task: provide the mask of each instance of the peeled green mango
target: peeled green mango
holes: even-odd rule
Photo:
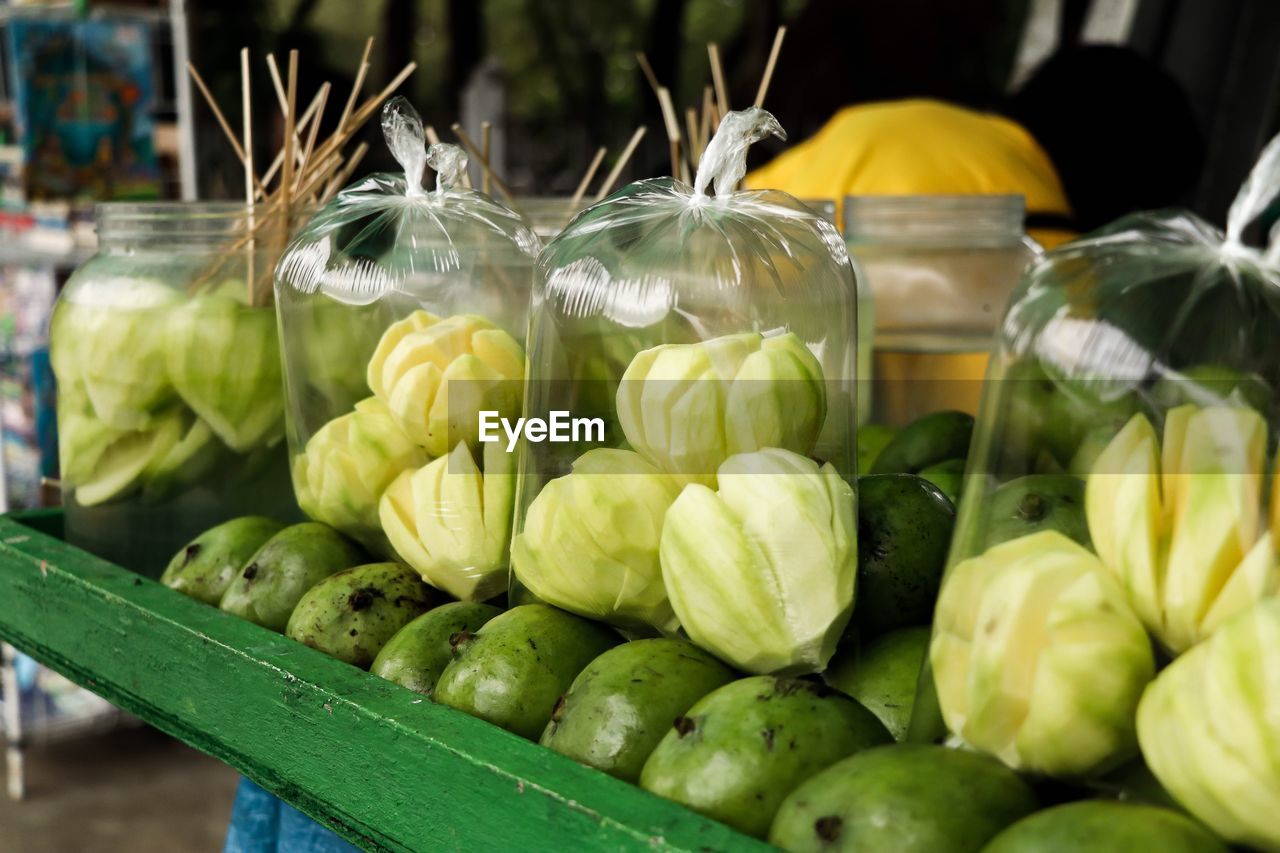
[[[293,477],[300,508],[313,519],[327,524],[371,547],[386,547],[379,518],[379,501],[383,493],[402,472],[426,464],[427,456],[402,430],[383,403],[374,397],[357,403],[354,411],[330,421],[310,438],[304,452],[293,463]]]
[[[809,777],[849,755],[893,740],[873,714],[851,699],[815,681],[759,676],[737,680],[706,695],[675,721],[646,762],[640,776],[641,787],[757,837],[765,836],[780,805],[790,792]]]
[[[1159,781],[1184,807],[1228,841],[1265,851],[1280,851],[1280,718],[1280,680],[1277,676],[1277,651],[1280,647],[1280,599],[1271,596],[1225,622],[1212,636],[1198,644],[1165,668],[1147,690],[1137,711],[1137,728],[1144,758]]]
[[[927,655],[930,638],[930,628],[922,626],[898,629],[882,635],[861,646],[852,645],[837,652],[823,676],[827,684],[858,701],[876,715],[896,741],[903,740],[909,727],[921,669]]]
[[[973,416],[963,412],[953,411],[940,411],[923,416],[900,430],[879,453],[869,472],[873,474],[906,473],[913,474],[944,461],[967,457],[974,421]]]
[[[161,578],[162,584],[206,603],[216,606],[236,573],[264,543],[280,531],[284,526],[273,519],[257,516],[247,516],[231,520],[206,531],[180,550],[170,561]]]
[[[91,478],[100,458],[117,441],[132,431],[115,429],[99,419],[91,412],[79,411],[64,400],[58,410],[58,441],[61,478],[66,485],[73,486]]]
[[[368,668],[384,645],[405,625],[440,602],[438,594],[424,584],[414,571],[397,563],[374,563],[343,570],[324,578],[302,596],[289,619],[285,634],[293,639],[360,668]]]
[[[217,293],[198,296],[169,311],[165,337],[168,375],[179,395],[212,429],[225,444],[239,453],[280,441],[284,435],[284,404],[278,336],[274,311],[268,307],[251,307],[230,296]]]
[[[983,548],[1042,530],[1055,530],[1086,547],[1092,547],[1085,515],[1085,481],[1068,474],[1034,474],[1008,481],[996,488],[984,502],[982,508]]]
[[[377,348],[368,370],[370,387],[378,398],[384,401],[402,429],[432,456],[444,456],[462,440],[474,446],[479,440],[479,411],[490,410],[510,418],[520,412],[524,366],[524,350],[509,334],[476,315],[457,315],[439,320],[420,310],[388,328]]]
[[[1058,777],[1084,777],[1110,770],[1135,754],[1134,713],[1142,691],[1155,673],[1150,640],[1119,586],[1092,553],[1056,531],[1039,531],[995,546],[954,566],[946,577],[937,604],[929,656],[939,703],[948,728],[966,744],[996,756],[1012,768]]]
[[[183,301],[183,294],[162,281],[142,278],[103,277],[82,282],[59,301],[52,319],[50,337],[51,361],[59,384],[83,389],[98,419],[119,430],[140,430],[149,427],[154,417],[178,400],[166,370],[166,329],[169,325],[171,309]]]
[[[775,818],[769,836],[770,843],[789,851],[841,851],[845,853],[978,853],[1001,830],[1036,810],[1036,797],[1030,786],[1012,771],[990,757],[947,747],[916,744],[900,744],[865,750],[832,765],[796,788],[784,801]]]
[[[277,632],[284,632],[293,611],[305,593],[322,580],[338,571],[356,566],[364,561],[365,555],[357,545],[332,528],[319,523],[309,522],[285,527],[270,538],[240,566],[220,599],[220,609]]]
[[[1131,853],[1138,850],[1149,850],[1161,853],[1227,853],[1228,847],[1193,820],[1177,812],[1149,805],[1093,800],[1060,805],[1026,817],[999,834],[984,849],[984,853],[1076,853],[1083,850],[1092,853]]]
[[[568,689],[581,670],[596,657],[619,642],[619,637],[608,628],[542,604],[521,605],[491,619],[472,636],[458,638],[454,660],[447,666],[437,682],[434,697],[439,702],[485,720],[529,739],[537,739],[549,721],[558,698]]]
[[[897,628],[929,624],[946,562],[955,520],[955,508],[933,484],[910,473],[861,476],[858,482],[858,601],[847,633],[869,638]]]
[[[1162,411],[1183,405],[1248,407],[1264,413],[1268,412],[1274,400],[1274,392],[1260,376],[1221,365],[1203,364],[1190,367],[1179,373],[1161,379],[1151,388],[1151,397]]]
[[[500,608],[481,603],[459,601],[441,605],[428,611],[407,624],[389,640],[376,657],[370,669],[373,674],[424,695],[432,695],[439,677],[453,657],[454,642],[467,634],[473,634],[490,620],[503,612]]]
[[[588,664],[557,703],[539,743],[576,760],[634,784],[639,778],[643,765],[676,718],[686,713],[697,700],[734,679],[734,672],[712,656],[686,641],[666,638],[641,639],[610,649]]]
[[[207,423],[198,417],[192,416],[190,423],[182,437],[164,454],[156,459],[146,471],[143,487],[143,500],[152,503],[164,500],[176,492],[201,482],[228,456],[227,450]]]
[[[830,464],[821,465],[788,450],[772,448],[730,457],[718,470],[719,492],[698,484],[687,485],[668,511],[662,529],[660,551],[663,579],[677,617],[692,641],[746,672],[784,674],[821,671],[829,660],[853,610],[857,572],[856,522],[853,490]]]
[[[1263,476],[1265,472],[1268,429],[1261,415],[1251,408],[1186,406],[1167,411],[1161,440],[1144,415],[1136,415],[1099,455],[1086,487],[1086,515],[1099,559],[1123,584],[1129,600],[1149,630],[1167,650],[1177,654],[1200,642],[1231,616],[1280,589],[1280,564],[1264,513]]]
[[[663,581],[658,552],[663,520],[680,490],[676,480],[662,473],[634,451],[607,448],[589,450],[574,462],[571,473],[548,482],[529,505],[522,530],[514,539],[511,556],[514,576],[541,600],[574,613],[626,627],[651,627],[670,632],[678,626]]]
[[[77,460],[71,457],[72,478],[68,478],[68,484],[74,487],[75,500],[82,506],[95,506],[133,494],[158,471],[175,447],[180,443],[191,420],[189,414],[177,407],[152,420],[147,428],[116,433],[110,443]],[[69,450],[68,455],[84,451]],[[100,434],[92,439],[100,442]],[[84,440],[73,436],[72,441]]]
[[[629,445],[658,468],[681,481],[714,485],[717,468],[731,455],[775,446],[807,455],[813,447],[826,417],[826,396],[822,366],[799,338],[791,333],[766,338],[756,333],[741,333],[692,344],[664,344],[638,353],[624,372],[616,397],[617,416]]]
[[[482,444],[485,468],[482,475],[466,442],[459,442],[448,455],[438,458],[419,469],[403,471],[384,492],[378,506],[381,526],[399,557],[419,572],[425,581],[461,600],[480,601],[492,598],[506,588],[509,579],[508,556],[514,493],[514,455],[495,442]]]

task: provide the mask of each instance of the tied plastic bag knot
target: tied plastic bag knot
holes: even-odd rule
[[[436,193],[441,194],[448,192],[460,181],[468,166],[469,159],[466,153],[458,146],[446,143],[432,144],[427,153],[427,163],[436,173]]]
[[[394,158],[404,170],[407,196],[423,195],[422,179],[428,160],[425,144],[425,133],[420,116],[404,96],[396,96],[387,101],[383,108],[381,122],[385,140]]]
[[[702,156],[695,180],[694,204],[705,194],[709,185],[713,185],[716,197],[728,197],[746,174],[746,157],[749,146],[771,134],[785,141],[787,135],[772,113],[757,107],[751,107],[740,111],[732,111],[726,114]]]
[[[1242,244],[1244,230],[1263,213],[1280,192],[1280,135],[1276,135],[1265,147],[1234,200],[1228,213],[1225,244],[1238,246]],[[1274,262],[1280,254],[1280,250],[1275,247],[1277,232],[1273,229],[1271,236],[1272,248],[1267,257]]]

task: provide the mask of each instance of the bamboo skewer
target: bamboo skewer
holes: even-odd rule
[[[451,125],[451,129],[460,142],[472,157],[477,159],[484,172],[490,176],[494,187],[510,207],[516,208],[516,202],[507,186],[493,171],[487,159],[465,131],[461,124],[456,122]]]
[[[268,56],[268,67],[284,119],[283,145],[262,180],[256,173],[253,143],[250,55],[247,48],[240,51],[242,134],[236,134],[194,64],[186,64],[191,76],[244,169],[246,204],[250,206],[244,230],[188,287],[195,294],[247,248],[247,288],[250,305],[263,305],[270,297],[270,268],[258,270],[256,252],[268,226],[281,251],[291,232],[291,221],[302,206],[325,201],[348,181],[369,147],[361,142],[350,158],[343,158],[342,147],[376,111],[382,103],[417,67],[410,62],[376,95],[358,104],[368,70],[373,39],[368,40],[337,130],[321,142],[320,129],[332,86],[325,82],[300,118],[298,114],[298,51],[290,51],[287,81],[281,78],[274,56]],[[281,177],[274,190],[268,189],[279,171]],[[265,281],[266,293],[259,286],[259,277]]]
[[[410,62],[379,92],[367,100],[357,109],[346,127],[341,127],[322,145],[318,148],[315,156],[322,161],[343,146],[350,138],[373,114],[381,105],[408,77],[417,67],[416,62]]]
[[[620,176],[627,163],[647,131],[646,127],[642,125],[635,131],[595,197],[593,201],[598,202],[604,199]]]
[[[356,168],[367,152],[368,148],[367,143],[361,142],[354,151],[351,157],[326,185],[321,194],[322,200],[330,198],[345,185]]]
[[[252,122],[249,49],[244,46],[240,54],[243,147],[246,154],[244,162],[244,190],[248,213],[247,227],[253,232],[255,224],[253,208],[256,197],[256,190],[254,179]],[[246,256],[246,293],[249,306],[253,307],[257,305],[255,242],[251,239],[247,245]]]
[[[716,98],[716,106],[720,119],[730,110],[726,84],[718,46],[715,42],[708,43],[708,52]]]
[[[680,179],[681,155],[681,133],[672,102],[669,89],[665,87],[658,87],[658,97],[669,144],[672,170],[671,174],[673,178]]]
[[[296,131],[299,135],[307,130],[320,104],[320,93],[318,92],[312,100],[307,109],[298,120]],[[276,155],[267,171],[262,177],[263,186],[269,186],[283,164],[283,147]]]
[[[586,172],[577,187],[570,201],[570,219],[579,206],[591,182],[594,178],[607,153],[607,147],[601,146],[597,150]]]
[[[327,82],[322,85],[319,95],[319,104],[315,119],[311,124],[304,150],[299,162],[299,174],[296,180],[300,182],[305,177],[309,161],[315,145],[318,130],[321,124],[325,106],[330,91],[331,85]]]
[[[657,94],[661,86],[645,53],[643,52],[636,52],[635,58],[652,90]]]
[[[369,60],[375,37],[370,36],[366,41],[365,45],[352,87],[338,122],[338,129],[343,130],[352,113],[357,99],[363,88],[364,81],[370,66]]]
[[[696,168],[700,160],[701,152],[703,148],[699,134],[699,120],[696,108],[688,107],[685,112],[686,131],[688,136],[688,152],[691,165]]]
[[[188,63],[187,68],[197,86],[207,103],[241,163],[245,164],[248,158],[237,136],[231,128],[225,116],[217,104],[202,78],[192,65]],[[257,189],[264,192],[262,185],[257,176],[251,174],[252,181]]]
[[[708,85],[704,87],[702,112],[699,136],[703,150],[709,142],[713,130],[718,127],[719,120],[715,103],[712,86]]]
[[[295,112],[296,104],[298,52],[291,49],[289,57],[284,136],[284,159],[280,191],[282,200],[285,222],[284,232],[288,233],[289,227],[291,194],[294,182],[294,146],[296,142],[296,133]]]
[[[482,155],[486,162],[491,161],[491,147],[492,123],[486,120],[481,122],[481,149]],[[489,170],[482,171],[482,180],[481,189],[484,194],[491,194],[491,174]]]
[[[756,96],[754,105],[758,108],[762,108],[769,87],[787,30],[786,26],[780,26],[776,33],[768,59]]]

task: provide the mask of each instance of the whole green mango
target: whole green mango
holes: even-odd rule
[[[768,676],[739,679],[707,695],[675,721],[643,767],[640,786],[752,835],[764,838],[782,801],[798,785],[822,769],[855,752],[893,741],[889,733],[871,712],[853,700],[816,681]]]
[[[473,633],[493,618],[503,612],[500,608],[481,603],[460,601],[441,605],[423,614],[407,624],[389,640],[370,666],[373,674],[425,695],[432,695],[440,675],[453,657],[454,640],[468,633]]]
[[[171,560],[160,579],[163,584],[203,602],[216,606],[236,573],[263,543],[279,532],[285,526],[269,518],[257,516],[247,516],[231,520],[206,531],[181,549]]]
[[[901,429],[883,448],[877,456],[868,473],[875,474],[908,473],[914,474],[942,462],[967,456],[974,425],[973,415],[956,411],[941,411],[925,415]]]
[[[794,790],[779,809],[769,835],[770,842],[789,851],[844,851],[848,853],[978,853],[995,834],[1036,809],[1036,797],[1030,786],[1014,772],[989,756],[938,746],[915,744],[900,744],[862,751],[825,769]]]
[[[556,702],[590,661],[621,641],[617,634],[605,627],[544,604],[529,604],[516,607],[489,621],[472,636],[456,637],[454,658],[441,675],[434,690],[436,701],[476,716],[531,740],[537,738],[550,720]]]
[[[439,593],[424,584],[414,570],[396,563],[375,563],[344,570],[323,579],[302,597],[289,620],[286,631],[289,637],[360,668],[368,668],[382,647],[407,623],[439,602]]]
[[[568,692],[557,702],[539,743],[556,751],[629,782],[637,781],[644,763],[671,726],[674,719],[685,713],[698,699],[735,678],[733,671],[703,650],[684,640],[665,638],[636,640],[609,650],[590,663],[574,681]]]
[[[888,474],[860,477],[858,483],[858,560],[857,601],[848,634],[857,633],[865,639],[905,626],[928,625],[945,567],[955,519],[955,508],[932,483],[912,474]]]
[[[1130,853],[1137,850],[1148,850],[1163,853],[1227,853],[1227,846],[1191,818],[1173,811],[1150,805],[1093,800],[1071,803],[1044,810],[1021,820],[999,834],[984,849],[984,853],[1075,853],[1082,850],[1091,853]]]
[[[930,643],[930,628],[923,626],[915,626],[888,632],[860,646],[852,645],[837,652],[823,676],[827,684],[857,700],[875,714],[898,742],[904,739],[910,722],[921,671]]]
[[[293,611],[305,593],[322,580],[336,572],[362,563],[367,557],[360,547],[330,526],[309,521],[282,529],[259,548],[232,579],[221,599],[220,609],[277,632],[284,632]]]

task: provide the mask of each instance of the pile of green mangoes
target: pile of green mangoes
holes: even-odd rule
[[[682,637],[625,638],[616,629],[544,604],[452,601],[399,563],[372,562],[360,544],[316,521],[287,527],[262,517],[241,517],[207,531],[176,554],[162,580],[168,586],[445,704],[789,850],[943,851],[1128,850],[1139,839],[1173,851],[1225,849],[1188,817],[1159,805],[1117,802],[1114,797],[1065,803],[1064,789],[1035,784],[989,756],[942,746],[914,736],[911,721],[936,598],[947,558],[973,418],[942,411],[899,430],[865,427],[860,451],[859,510],[858,611],[825,675],[799,678],[742,674]],[[1004,536],[1013,538],[1045,527],[1071,530],[1082,509],[1035,480],[1003,496]],[[1159,789],[1148,774],[1128,768],[1111,793]]]

